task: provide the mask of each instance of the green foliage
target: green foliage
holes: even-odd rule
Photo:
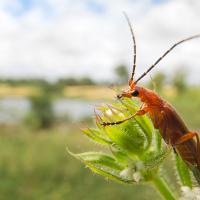
[[[176,88],[179,93],[183,93],[187,88],[187,83],[186,79],[187,73],[184,69],[181,68],[179,69],[175,72],[173,77],[172,80],[172,85]]]
[[[84,129],[81,131],[91,139],[96,142],[102,144],[112,144],[112,141],[100,130],[92,128],[87,128],[89,129]]]
[[[123,199],[132,200],[134,195],[134,200],[139,200],[143,199],[143,195],[148,196],[148,199],[161,200],[160,196],[150,187],[146,185],[136,185],[133,187],[129,187],[111,182],[106,182],[101,178],[97,176],[91,176],[91,174],[88,170],[84,168],[80,162],[74,159],[70,155],[66,155],[66,146],[67,144],[80,150],[87,148],[97,148],[97,146],[87,142],[83,136],[82,138],[78,130],[70,128],[70,132],[66,131],[67,127],[39,130],[36,135],[34,130],[26,129],[23,127],[1,127],[0,142],[0,199],[5,200],[61,200],[65,199],[70,200],[105,200],[105,198],[109,200]],[[81,145],[81,149],[79,148],[77,144]]]
[[[200,123],[199,125],[200,119],[199,111],[200,109],[200,91],[199,87],[192,86],[180,95],[182,96],[178,95],[170,97],[166,96],[165,99],[167,99],[176,109],[180,115],[181,116],[182,116],[187,125],[187,126],[192,128],[192,130],[200,130]]]
[[[54,83],[44,82],[43,84],[39,85],[40,93],[42,95],[47,95],[52,97],[60,95],[62,95],[63,89],[64,88],[60,85],[56,83]]]
[[[134,181],[130,179],[124,179],[120,174],[124,167],[118,162],[117,161],[115,158],[103,153],[97,152],[87,152],[79,154],[74,154],[70,152],[71,154],[81,161],[94,172],[112,180],[122,183],[130,183]]]
[[[152,124],[149,118],[146,116],[137,117],[121,124],[116,126],[108,126],[104,127],[100,125],[101,121],[106,121],[108,122],[121,120],[134,113],[138,108],[133,101],[127,99],[121,104],[115,104],[108,106],[97,107],[101,113],[101,116],[96,115],[97,128],[84,129],[82,132],[94,141],[102,145],[108,146],[111,150],[111,154],[107,154],[98,152],[88,152],[80,154],[74,154],[70,152],[73,156],[80,160],[94,172],[117,182],[127,184],[132,184],[138,182],[151,182],[154,184],[155,180],[162,182],[159,169],[164,160],[170,154],[170,148],[162,144],[161,143],[161,137],[154,137],[155,132]],[[163,189],[164,185],[163,183],[160,191],[163,196],[172,197],[171,199],[174,199],[172,194],[168,188]],[[162,194],[163,190],[165,194]]]
[[[178,170],[179,176],[183,185],[192,188],[192,183],[189,170],[188,168],[181,158],[177,155],[176,156],[176,165]]]
[[[148,86],[149,88],[154,89],[154,88],[159,91],[160,91],[162,90],[166,80],[166,78],[165,74],[161,72],[157,72],[153,77],[152,80],[149,81]]]
[[[93,80],[91,78],[87,77],[82,77],[84,78],[80,78],[79,83],[79,85],[94,85],[95,84]]]
[[[117,66],[115,69],[115,73],[118,79],[119,83],[123,83],[122,84],[127,82],[128,78],[128,71],[126,67],[127,66],[121,65]]]
[[[91,78],[87,77],[84,77],[80,78],[62,78],[58,80],[56,84],[61,87],[73,85],[95,85],[95,83]]]
[[[121,102],[106,106],[99,106],[98,108],[100,115],[96,115],[96,122],[97,128],[92,128],[84,129],[83,133],[95,142],[107,147],[111,150],[109,154],[97,152],[87,152],[79,154],[69,153],[82,162],[94,172],[111,180],[126,184],[143,183],[148,182],[155,186],[162,196],[163,198],[173,200],[178,194],[172,192],[168,183],[163,179],[164,175],[160,170],[163,162],[167,158],[171,151],[171,147],[163,142],[161,137],[158,131],[154,129],[150,119],[146,116],[136,117],[118,125],[108,126],[102,126],[101,122],[116,122],[122,120],[128,116],[135,113],[138,108],[136,104],[129,99],[125,99]],[[188,167],[177,154],[176,159],[176,172],[182,185],[192,189],[193,187]],[[198,173],[195,178],[199,177],[200,173]],[[193,173],[195,169],[191,168]]]
[[[50,96],[44,93],[42,94],[37,96],[33,96],[29,98],[31,103],[31,110],[28,114],[25,119],[25,124],[33,128],[39,129],[42,128],[49,128],[53,123],[55,119],[53,110],[52,109],[52,100]]]
[[[0,84],[6,84],[12,86],[20,86],[25,85],[38,86],[42,86],[42,85],[47,83],[47,81],[43,79],[36,79],[38,78],[30,79],[31,78],[27,79],[16,79],[12,78],[14,79],[0,79]]]
[[[31,86],[35,88],[40,90],[44,90],[50,93],[55,96],[56,95],[62,95],[63,90],[66,86],[81,85],[94,85],[96,84],[94,80],[93,80],[89,77],[85,76],[87,77],[75,78],[71,77],[58,79],[58,80],[54,82],[50,82],[44,79],[32,78],[34,79],[0,79],[0,85],[3,84],[4,84],[8,85],[12,87],[25,86]]]

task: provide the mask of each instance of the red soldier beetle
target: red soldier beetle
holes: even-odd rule
[[[182,40],[176,43],[163,54],[154,64],[149,67],[147,71],[142,74],[139,78],[134,81],[134,77],[136,65],[136,43],[135,38],[131,24],[129,19],[125,13],[124,13],[128,23],[131,33],[134,47],[133,66],[132,73],[131,77],[129,81],[129,88],[116,96],[119,100],[124,97],[130,98],[134,97],[138,97],[143,104],[139,110],[133,115],[120,121],[114,122],[102,122],[101,125],[104,126],[118,125],[137,116],[140,116],[145,114],[149,114],[155,128],[159,130],[163,139],[164,139],[165,143],[172,146],[175,152],[176,152],[180,155],[182,159],[189,167],[193,172],[194,176],[196,177],[198,176],[197,180],[200,185],[200,144],[199,137],[197,133],[189,130],[180,116],[174,108],[166,101],[161,98],[158,94],[151,90],[137,85],[139,81],[153,69],[162,59],[178,45],[187,41],[200,37],[200,34],[189,37]]]

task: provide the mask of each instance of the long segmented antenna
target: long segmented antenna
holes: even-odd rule
[[[163,58],[177,46],[182,43],[187,41],[190,40],[197,38],[199,38],[200,36],[200,34],[198,34],[193,36],[192,36],[184,39],[176,43],[161,56],[151,67],[138,78],[135,82],[135,84],[139,81],[150,71],[160,62]]]
[[[136,63],[136,42],[132,26],[128,16],[127,16],[126,12],[123,12],[124,15],[126,19],[130,29],[132,37],[133,43],[134,54],[133,57],[133,65],[131,79],[132,81],[135,73]]]

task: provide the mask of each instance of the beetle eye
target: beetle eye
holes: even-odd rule
[[[136,89],[132,94],[132,96],[136,97],[137,95],[138,97],[139,93]]]

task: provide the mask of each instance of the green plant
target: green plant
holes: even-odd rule
[[[128,71],[126,67],[127,66],[122,65],[118,65],[120,66],[117,66],[114,70],[115,73],[117,78],[118,78],[119,83],[123,84],[127,82],[128,76]]]
[[[155,89],[159,91],[162,91],[164,85],[166,81],[166,77],[164,73],[162,72],[158,72],[151,78],[153,79],[149,81],[147,85],[148,85],[148,88]]]
[[[52,104],[52,100],[50,96],[44,93],[40,94],[42,95],[34,96],[30,97],[29,99],[31,103],[31,110],[28,114],[25,119],[25,123],[31,127],[34,128],[38,129],[43,128],[48,128],[52,125],[55,120],[54,111],[53,113]]]
[[[137,111],[138,107],[135,102],[129,99],[125,99],[120,103],[115,103],[111,105],[98,107],[101,115],[96,115],[96,128],[91,128],[83,129],[83,133],[95,142],[108,147],[110,151],[110,154],[99,152],[88,152],[77,154],[75,154],[69,151],[71,155],[78,159],[94,172],[114,181],[121,183],[127,184],[148,183],[155,186],[155,187],[160,193],[163,198],[169,200],[179,198],[181,194],[184,199],[185,195],[184,191],[190,191],[193,195],[192,189],[194,189],[188,168],[178,155],[176,155],[176,164],[171,163],[176,166],[176,174],[179,184],[179,189],[175,188],[170,188],[169,183],[165,180],[164,172],[162,172],[162,163],[171,153],[171,147],[164,143],[158,131],[154,129],[150,119],[146,116],[140,116],[116,126],[110,126],[104,127],[99,124],[103,121],[116,121],[121,120]],[[179,191],[183,190],[182,195]]]
[[[187,79],[186,81],[187,75],[187,71],[183,68],[181,68],[177,70],[172,79],[172,84],[176,89],[178,93],[182,93],[186,91],[185,90],[188,88]]]

